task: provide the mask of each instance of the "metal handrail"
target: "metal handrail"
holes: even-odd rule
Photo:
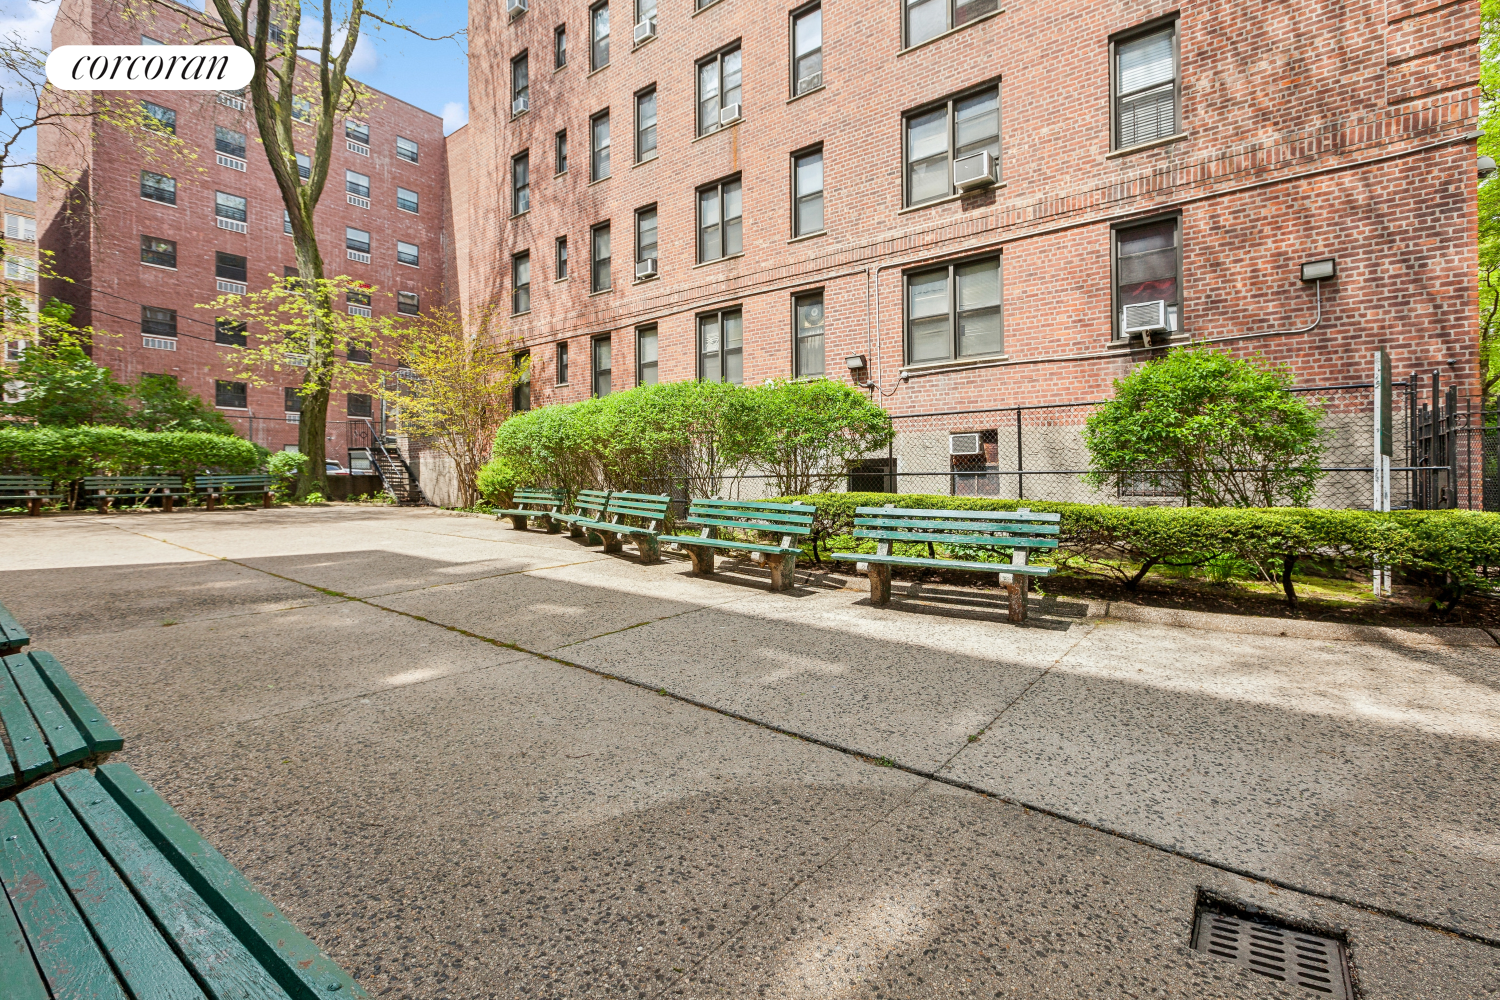
[[[398,451],[394,456],[385,448],[383,437],[375,432],[372,421],[367,417],[359,421],[363,424],[368,437],[367,451],[372,453],[377,450],[386,461],[392,465],[399,465],[406,474],[409,486],[415,488],[422,505],[435,506],[425,492],[410,466]],[[383,465],[378,461],[372,461],[387,493],[399,503],[403,501],[403,497],[399,496],[386,476]]]

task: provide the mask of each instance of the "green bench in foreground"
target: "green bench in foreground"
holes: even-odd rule
[[[163,510],[171,513],[175,497],[185,495],[181,476],[156,476],[136,477],[114,476],[85,477],[84,484],[85,494],[97,503],[101,511],[107,510],[114,501],[130,499],[144,502],[153,497],[160,497],[163,502]]]
[[[881,605],[890,601],[891,567],[898,566],[964,570],[999,574],[999,582],[1009,593],[1009,621],[1024,622],[1029,576],[1049,576],[1054,568],[1027,565],[1027,555],[1030,549],[1056,549],[1060,515],[1051,513],[1034,513],[1025,509],[1014,511],[971,511],[900,509],[890,505],[883,507],[860,507],[856,509],[854,538],[876,540],[878,550],[873,554],[846,552],[830,553],[832,558],[856,562],[858,571],[868,571],[872,604]],[[970,560],[896,555],[891,552],[896,542],[926,543],[931,554],[933,543],[974,548],[1011,549],[1012,555],[1009,565]]]
[[[26,503],[29,516],[39,516],[42,502],[48,500],[60,500],[65,498],[49,493],[49,481],[45,477],[18,475],[0,476],[0,506],[9,506],[19,503]]]
[[[0,656],[18,650],[31,642],[29,634],[8,611],[3,604],[0,604]]]
[[[810,534],[816,509],[813,505],[752,502],[710,499],[691,500],[689,517],[682,523],[701,527],[700,536],[662,536],[657,540],[687,549],[695,572],[709,574],[715,572],[714,559],[716,549],[748,551],[754,560],[766,562],[770,570],[772,591],[786,591],[794,585],[796,560],[801,546],[795,539]],[[721,528],[767,534],[780,537],[776,544],[717,537]]]
[[[497,518],[504,517],[510,518],[514,530],[526,530],[530,517],[539,519],[547,533],[554,534],[561,530],[556,518],[566,504],[565,493],[560,490],[539,488],[535,489],[517,489],[513,495],[514,508],[496,511]]]
[[[637,544],[642,564],[653,564],[659,562],[658,527],[665,519],[672,498],[666,495],[651,495],[622,492],[610,492],[598,518],[574,518],[571,523],[573,528],[589,531],[590,544],[596,544],[593,540],[596,536],[602,541],[605,552],[622,552],[624,536],[628,536]],[[644,526],[625,523],[624,518],[647,522]]]
[[[123,746],[123,739],[52,654],[43,651],[17,652],[0,658],[0,718],[9,748],[0,753],[0,797],[7,797],[54,772],[73,765],[98,764]]]
[[[207,510],[212,511],[217,502],[231,496],[259,497],[263,508],[271,508],[274,497],[273,489],[274,481],[270,475],[262,474],[241,475],[203,475],[195,477],[195,490],[204,493]]]
[[[261,998],[368,998],[368,994],[307,938],[126,764],[111,762],[93,773],[78,770],[0,804],[0,878],[11,904],[0,908],[0,995],[9,1000],[170,998],[174,1000]]]

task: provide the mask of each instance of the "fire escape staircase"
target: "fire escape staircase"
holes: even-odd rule
[[[365,439],[363,443],[385,490],[398,505],[409,506],[431,505],[410,467],[400,451],[394,436],[378,434],[368,420],[363,425]]]

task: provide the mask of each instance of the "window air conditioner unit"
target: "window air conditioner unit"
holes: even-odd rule
[[[658,262],[656,258],[649,258],[636,263],[635,274],[637,279],[640,280],[657,277],[659,273],[658,268]]]
[[[526,12],[529,8],[529,0],[506,0],[506,8],[508,15],[513,17],[521,13]]]
[[[513,115],[517,115],[521,113],[529,110],[529,96],[525,95],[513,98]]]
[[[953,166],[953,179],[955,187],[962,192],[972,191],[993,185],[995,181],[995,158],[988,150],[955,159]]]
[[[654,18],[648,18],[637,23],[634,28],[634,43],[638,45],[648,39],[656,36],[656,22]]]
[[[721,110],[719,117],[719,122],[721,126],[730,124],[741,119],[741,105],[737,103],[724,106]]]
[[[819,88],[823,84],[821,70],[798,80],[796,86],[796,93],[801,94]]]
[[[980,454],[980,434],[975,433],[950,434],[950,455],[973,455]]]
[[[1121,331],[1127,337],[1136,333],[1146,334],[1167,330],[1166,304],[1163,299],[1147,302],[1127,304],[1122,308]]]

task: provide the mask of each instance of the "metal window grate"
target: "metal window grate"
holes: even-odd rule
[[[1235,963],[1267,977],[1293,985],[1323,996],[1347,1000],[1353,996],[1343,944],[1337,940],[1285,926],[1201,906],[1194,937],[1194,949]]]

